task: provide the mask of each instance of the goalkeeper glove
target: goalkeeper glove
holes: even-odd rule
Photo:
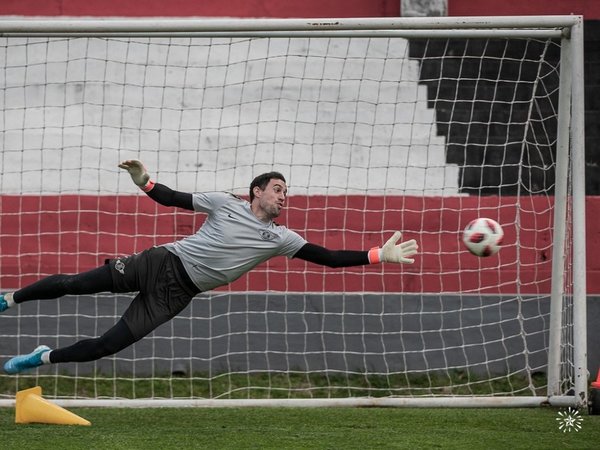
[[[119,167],[128,171],[131,177],[135,184],[139,186],[144,192],[148,192],[154,187],[154,182],[150,178],[150,176],[142,162],[138,160],[124,160],[119,166]]]
[[[416,254],[418,249],[418,245],[415,239],[397,244],[403,234],[397,230],[393,235],[381,248],[375,247],[370,250],[368,254],[370,263],[372,264],[382,262],[406,263],[410,264],[414,263],[414,259],[410,257]]]

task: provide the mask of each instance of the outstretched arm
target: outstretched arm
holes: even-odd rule
[[[369,264],[368,251],[339,250],[330,250],[324,247],[310,243],[306,243],[293,257],[297,258],[317,264],[335,268]]]
[[[194,210],[193,205],[192,194],[176,191],[164,185],[152,181],[145,167],[141,161],[135,160],[127,160],[118,165],[119,167],[128,171],[136,185],[150,197],[158,203],[165,206],[179,207],[185,209]]]
[[[294,256],[294,257],[318,264],[328,266],[333,268],[340,267],[345,267],[383,262],[406,263],[411,264],[415,261],[412,257],[417,253],[418,245],[414,239],[404,242],[398,243],[402,235],[400,232],[395,232],[393,236],[385,243],[383,247],[375,247],[367,251],[341,250],[330,250],[324,247],[309,243],[305,244]]]

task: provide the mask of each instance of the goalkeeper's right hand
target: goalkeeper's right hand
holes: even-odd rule
[[[118,168],[119,167],[128,171],[131,177],[135,184],[139,186],[143,191],[147,192],[153,188],[154,184],[150,179],[150,176],[142,162],[138,160],[126,160],[119,164]]]

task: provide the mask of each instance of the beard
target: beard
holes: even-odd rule
[[[281,212],[282,208],[276,205],[274,205],[270,207],[268,211],[270,216],[273,218],[275,218],[279,216]]]
[[[272,219],[277,217],[280,215],[282,208],[276,204],[266,204],[268,205],[263,205],[263,209],[268,215]]]

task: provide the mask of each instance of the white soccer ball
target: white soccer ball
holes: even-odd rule
[[[502,227],[495,220],[487,218],[477,218],[469,223],[463,232],[463,241],[469,251],[473,254],[480,257],[486,257],[496,254],[499,250],[503,240],[504,233]]]

